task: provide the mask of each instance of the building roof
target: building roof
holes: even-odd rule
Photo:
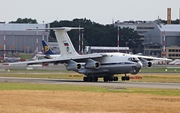
[[[0,30],[3,31],[3,30],[10,31],[24,31],[31,28],[32,29],[41,28],[41,29],[45,28],[45,24],[22,24],[12,23],[8,24],[10,23],[4,24],[5,23],[0,23]]]
[[[180,32],[180,24],[164,24],[166,25],[160,24],[162,25],[157,25],[161,32],[165,32],[163,31],[168,32]]]

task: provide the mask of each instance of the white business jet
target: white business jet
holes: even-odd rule
[[[97,82],[99,78],[103,78],[104,82],[113,81],[118,81],[118,77],[113,75],[118,74],[126,74],[121,78],[123,81],[131,79],[129,78],[131,77],[125,75],[128,74],[129,73],[133,74],[137,74],[140,70],[144,63],[147,67],[151,67],[152,63],[149,61],[144,59],[143,56],[132,55],[128,54],[120,53],[98,53],[94,54],[80,55],[76,52],[68,35],[67,32],[73,29],[81,29],[79,28],[60,27],[62,28],[49,28],[50,30],[54,30],[56,35],[57,41],[61,52],[61,56],[57,59],[46,59],[34,61],[30,61],[14,63],[9,63],[9,65],[27,63],[25,64],[30,65],[42,63],[64,63],[66,67],[67,70],[72,70],[81,74],[83,74],[86,76],[82,79],[86,82]],[[169,59],[165,59],[163,60],[167,60]]]

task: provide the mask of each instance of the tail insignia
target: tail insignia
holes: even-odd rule
[[[69,44],[68,43],[64,43],[64,46],[69,46]]]
[[[49,51],[50,48],[48,46],[44,46],[44,50],[45,52]]]
[[[67,51],[68,52],[69,52],[69,48],[68,45],[66,49]]]

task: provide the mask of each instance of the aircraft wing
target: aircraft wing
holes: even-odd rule
[[[79,62],[84,62],[88,59],[90,58],[93,59],[100,58],[106,56],[106,54],[86,54],[88,55],[83,55],[68,57],[61,57],[57,59],[46,59],[31,61],[18,62],[14,63],[5,63],[2,65],[15,65],[22,64],[31,65],[36,64],[51,63],[58,63],[56,62],[61,63],[66,63],[70,61],[71,60],[73,60]]]
[[[148,61],[157,60],[170,61],[172,61],[172,59],[165,58],[161,58],[149,56],[135,55],[133,55],[139,58],[140,59],[144,59]]]

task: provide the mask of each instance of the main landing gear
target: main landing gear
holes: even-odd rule
[[[118,81],[118,77],[116,76],[106,76],[103,78],[104,82],[107,82]],[[85,82],[98,82],[98,77],[84,77],[83,80]],[[130,77],[128,76],[126,76],[126,73],[124,77],[123,75],[121,79],[123,81],[129,81],[130,79]]]
[[[85,82],[97,82],[98,81],[98,77],[84,77],[83,80]]]
[[[129,81],[130,79],[130,77],[128,75],[127,77],[125,73],[125,76],[122,76],[121,80],[124,81]]]
[[[107,76],[102,79],[104,79],[104,83],[105,82],[118,81],[118,77],[116,76]],[[98,82],[98,77],[84,77],[83,80],[85,82]]]
[[[116,76],[106,76],[108,77],[104,77],[104,82],[105,82],[118,81],[118,77]]]

